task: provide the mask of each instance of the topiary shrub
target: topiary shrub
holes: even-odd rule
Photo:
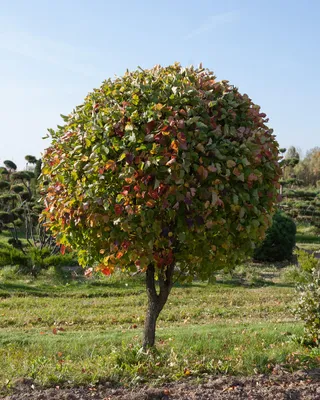
[[[271,226],[267,231],[265,239],[260,246],[255,249],[253,258],[258,261],[282,261],[291,259],[295,245],[296,226],[293,220],[283,212],[277,212],[273,217],[273,222]]]
[[[280,173],[278,146],[272,131],[266,124],[266,117],[247,95],[243,95],[227,81],[217,82],[211,71],[201,68],[182,68],[178,63],[164,68],[157,66],[150,70],[128,71],[123,77],[105,82],[86,97],[85,102],[64,118],[65,125],[58,127],[57,131],[51,130],[52,144],[44,153],[42,175],[50,184],[43,188],[46,208],[43,213],[46,224],[61,245],[77,249],[81,265],[95,265],[107,276],[116,270],[145,272],[148,298],[149,303],[145,323],[144,347],[154,345],[155,323],[166,302],[175,278],[192,280],[195,275],[204,280],[220,269],[230,268],[251,253],[255,242],[264,237],[277,201]]]

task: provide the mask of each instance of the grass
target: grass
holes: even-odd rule
[[[317,244],[320,244],[320,235],[311,235],[301,234],[297,233],[296,236],[296,242],[299,243]]]
[[[306,223],[298,223],[297,225],[296,242],[298,247],[302,249],[309,250],[317,251],[320,250],[320,235],[319,228],[318,228],[313,225]]]
[[[299,242],[298,244],[297,242],[297,247],[300,249],[312,251],[319,252],[320,250],[320,243],[307,243]]]
[[[295,338],[302,334],[302,324],[295,321],[292,311],[295,295],[293,287],[282,280],[280,271],[275,267],[261,269],[261,266],[241,266],[232,275],[220,274],[216,284],[196,283],[189,285],[175,286],[159,319],[157,329],[157,348],[146,352],[141,351],[141,342],[146,300],[144,285],[141,277],[122,279],[116,277],[64,283],[57,278],[51,269],[36,280],[16,275],[15,270],[6,269],[0,274],[0,385],[8,389],[19,379],[28,377],[43,385],[67,384],[76,385],[106,380],[125,385],[132,385],[144,382],[155,383],[180,379],[187,376],[202,377],[206,374],[219,373],[246,374],[271,372],[275,365],[280,365],[289,370],[305,367],[311,367],[319,364],[320,350],[311,350],[302,346]]]

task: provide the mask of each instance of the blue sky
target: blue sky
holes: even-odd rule
[[[61,122],[60,114],[68,114],[94,87],[98,87],[105,78],[123,74],[127,68],[134,69],[138,66],[148,68],[156,64],[167,65],[177,61],[184,65],[202,63],[216,74],[218,79],[226,79],[250,96],[267,113],[282,148],[294,145],[304,151],[320,145],[319,111],[320,73],[320,1],[316,0],[240,0],[196,0],[165,0],[159,1],[125,0],[119,1],[97,0],[20,0],[0,0],[0,165],[4,159],[13,159],[22,169],[26,153],[38,156],[50,142],[42,140],[48,128],[54,128]]]

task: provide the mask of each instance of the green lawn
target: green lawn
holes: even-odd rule
[[[310,224],[304,223],[297,224],[296,242],[298,247],[302,249],[310,250],[314,250],[316,251],[320,250],[320,234],[319,229],[314,226]]]
[[[83,282],[73,281],[66,285],[57,281],[49,272],[36,280],[25,278],[17,279],[9,268],[1,274],[0,293],[0,383],[9,388],[18,378],[29,377],[42,384],[76,384],[108,380],[123,384],[135,384],[147,381],[152,383],[179,379],[188,375],[200,377],[207,373],[249,374],[272,371],[273,367],[279,364],[289,370],[318,364],[320,351],[307,349],[293,339],[302,333],[302,325],[294,320],[292,309],[295,298],[294,288],[283,283],[280,272],[275,268],[265,269],[249,267],[250,274],[234,275],[232,281],[226,276],[220,275],[217,284],[195,283],[191,285],[174,287],[167,304],[158,321],[157,346],[155,350],[144,353],[141,349],[141,340],[146,300],[144,285],[141,277],[122,279],[115,277]]]

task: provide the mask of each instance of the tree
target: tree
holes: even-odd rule
[[[45,247],[50,247],[55,253],[58,249],[58,247],[53,239],[45,230],[43,224],[39,224],[39,215],[44,206],[38,203],[39,195],[35,175],[32,171],[17,171],[17,167],[10,159],[3,162],[6,167],[1,167],[0,174],[0,231],[10,231],[11,237],[8,241],[11,245],[26,253],[19,236],[23,233],[29,246],[41,249]],[[25,159],[30,163],[35,164],[39,161],[33,156],[28,155]]]
[[[255,242],[262,239],[271,221],[271,217],[278,194],[280,170],[278,162],[278,145],[272,132],[266,125],[266,117],[247,95],[242,95],[226,81],[218,82],[210,71],[202,68],[182,68],[178,63],[165,68],[157,66],[150,70],[139,69],[114,80],[109,79],[87,96],[84,102],[69,115],[63,117],[65,124],[50,132],[53,141],[43,156],[43,178],[49,181],[45,201],[44,218],[60,244],[77,249],[82,266],[95,266],[107,275],[117,268],[123,271],[145,271],[148,302],[143,343],[145,347],[154,345],[156,320],[166,302],[175,279],[199,277],[203,279],[211,276],[213,271],[232,266],[252,252]]]
[[[296,159],[299,161],[300,160],[300,156],[299,153],[294,146],[290,146],[287,151],[285,155],[285,159],[289,160]]]
[[[320,180],[320,147],[315,147],[307,152],[306,156],[295,168],[295,172],[298,178],[303,181],[306,186],[310,185],[315,187]]]
[[[283,177],[281,180],[281,185],[284,186],[293,185],[298,183],[294,168],[298,164],[300,160],[300,156],[299,153],[294,146],[292,146],[286,151],[284,159],[281,162]],[[281,194],[283,188],[281,186]]]

